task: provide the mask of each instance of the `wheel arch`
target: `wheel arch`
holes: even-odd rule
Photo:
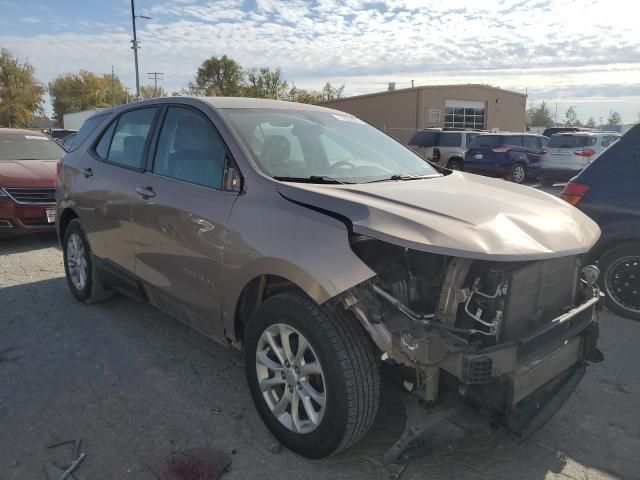
[[[71,221],[80,217],[78,215],[72,208],[68,207],[61,212],[58,222],[58,239],[61,246],[64,239],[66,229]]]

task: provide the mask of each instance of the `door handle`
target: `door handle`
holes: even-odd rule
[[[88,178],[94,175],[91,168],[84,168],[80,170],[83,176],[84,175],[85,178]]]
[[[143,199],[145,199],[153,197],[156,195],[151,186],[143,186],[137,185],[135,189],[136,193],[140,195]]]

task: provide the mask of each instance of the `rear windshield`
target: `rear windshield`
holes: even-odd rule
[[[555,135],[551,137],[551,138],[547,146],[550,148],[574,148],[590,146],[595,145],[598,138],[593,136],[575,135]]]
[[[5,160],[59,160],[65,153],[64,149],[53,140],[47,137],[40,135],[18,134],[0,134],[0,161]]]
[[[501,145],[503,137],[496,135],[478,135],[473,139],[471,143],[470,148],[493,148]]]
[[[409,145],[413,146],[422,147],[457,147],[461,146],[462,137],[462,133],[457,133],[434,131],[417,131],[409,141]]]

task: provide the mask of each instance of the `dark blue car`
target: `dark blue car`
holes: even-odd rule
[[[640,320],[640,125],[636,125],[567,184],[562,194],[562,198],[576,206],[598,223],[602,232],[601,238],[591,251],[587,263],[597,261],[601,272],[601,285],[607,297],[607,304],[610,309],[625,317]]]
[[[465,155],[463,170],[470,172],[493,176],[503,177],[516,183],[523,183],[529,175],[534,177],[541,164],[541,160],[548,138],[540,135],[517,133],[494,133],[477,135],[473,140]]]

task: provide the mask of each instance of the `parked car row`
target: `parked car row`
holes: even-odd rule
[[[620,134],[613,132],[592,132],[570,127],[557,128],[544,131],[551,133],[551,139],[543,135],[510,132],[494,133],[470,131],[462,132],[436,128],[419,130],[410,139],[409,146],[428,160],[446,168],[505,178],[516,183],[522,183],[528,178],[539,179],[543,185],[551,185],[559,181],[566,181],[576,175],[591,161],[620,138]]]

